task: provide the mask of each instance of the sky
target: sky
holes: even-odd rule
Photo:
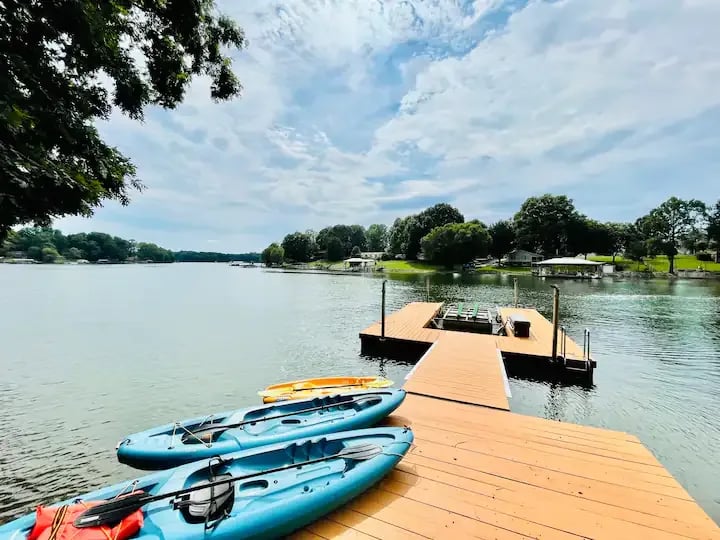
[[[176,249],[236,252],[259,250],[288,233],[340,223],[387,223],[441,201],[456,205],[468,218],[491,222],[512,216],[527,197],[545,193],[568,194],[582,213],[602,221],[633,220],[672,195],[711,202],[720,198],[720,2],[716,0],[467,0],[219,0],[218,8],[241,24],[250,42],[247,49],[232,53],[234,70],[244,86],[241,98],[219,104],[210,101],[208,80],[195,79],[182,106],[173,111],[150,108],[142,124],[116,113],[98,125],[103,138],[133,160],[146,189],[133,195],[130,207],[108,203],[90,219],[71,217],[57,220],[54,225],[67,233],[96,230]]]

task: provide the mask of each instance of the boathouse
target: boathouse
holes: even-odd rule
[[[569,257],[559,257],[545,260],[533,263],[532,274],[542,277],[570,278],[589,279],[601,278],[603,274],[603,263],[601,262]]]

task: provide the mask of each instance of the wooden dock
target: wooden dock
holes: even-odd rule
[[[424,327],[441,305],[416,303],[390,316],[386,321],[386,340],[425,344],[425,354],[409,375],[404,386],[409,393],[403,404],[386,422],[391,425],[411,425],[415,435],[415,445],[391,474],[359,498],[295,534],[294,538],[324,539],[341,538],[366,539],[461,538],[507,539],[535,538],[550,539],[720,539],[720,529],[638,439],[630,434],[509,413],[508,389],[500,354],[548,354],[547,323],[532,319],[535,339],[518,342],[520,338],[450,332]],[[380,329],[376,323],[361,333],[368,339],[378,338]],[[502,310],[503,319],[513,312]]]

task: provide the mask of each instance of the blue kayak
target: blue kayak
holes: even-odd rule
[[[197,462],[148,475],[132,482],[126,482],[92,492],[58,505],[114,499],[121,494],[140,491],[149,496],[163,495],[193,487],[193,493],[182,493],[150,502],[141,507],[144,522],[134,539],[143,540],[177,539],[186,540],[266,539],[282,537],[320,518],[368,489],[390,471],[408,451],[413,441],[412,431],[408,428],[383,427],[336,433],[228,454],[218,458]],[[29,514],[0,527],[0,539],[25,538],[34,524],[36,514]],[[373,452],[362,451],[356,459],[337,455],[352,455],[353,449],[372,447]]]
[[[317,397],[310,399],[275,403],[214,414],[203,418],[196,418],[161,426],[128,436],[118,444],[117,455],[120,462],[143,470],[160,470],[227,453],[307,437],[374,426],[399,406],[405,398],[405,391],[400,389],[380,389]]]

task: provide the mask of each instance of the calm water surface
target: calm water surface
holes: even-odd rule
[[[380,280],[371,277],[286,274],[209,263],[135,266],[0,266],[0,523],[37,504],[70,496],[107,483],[132,478],[137,473],[115,462],[114,445],[123,435],[176,419],[258,403],[256,391],[272,382],[315,375],[377,373],[401,383],[411,366],[391,361],[360,357],[358,331],[379,318]],[[599,283],[562,282],[562,321],[579,341],[586,326],[592,332],[593,354],[599,362],[593,389],[515,379],[511,380],[513,411],[626,431],[637,435],[716,520],[720,522],[720,319],[720,287],[719,283],[605,280]],[[490,305],[512,303],[512,288],[509,276],[462,277],[432,276],[431,299],[477,301]],[[408,276],[388,281],[389,310],[425,297],[424,276]],[[520,299],[550,316],[551,300],[548,283],[523,276]]]

